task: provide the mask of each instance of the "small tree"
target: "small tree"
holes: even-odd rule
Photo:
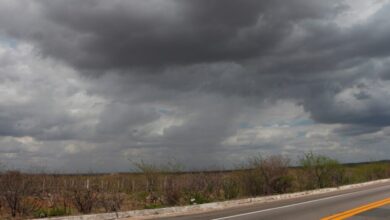
[[[94,182],[91,183],[89,178],[85,179],[87,180],[77,180],[67,189],[69,193],[68,196],[69,198],[80,213],[87,214],[92,212],[98,202],[99,191],[98,190],[97,186],[92,183]]]
[[[322,188],[341,184],[344,181],[345,171],[341,164],[337,160],[329,158],[329,157],[321,155],[317,155],[312,152],[304,154],[304,157],[300,159],[300,163],[307,178],[307,188]]]
[[[33,211],[38,208],[38,203],[35,202],[37,197],[37,192],[36,187],[33,182],[31,176],[23,174],[17,171],[9,171],[1,175],[0,184],[0,192],[1,198],[4,202],[5,205],[9,208],[11,216],[14,217],[18,214],[22,215]]]

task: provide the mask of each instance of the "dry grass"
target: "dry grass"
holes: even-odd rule
[[[294,168],[290,167],[289,158],[278,156],[272,156],[263,158],[259,156],[251,158],[239,169],[234,171],[202,172],[179,172],[176,167],[168,166],[164,167],[142,163],[137,165],[141,172],[125,174],[75,175],[27,174],[16,171],[8,171],[0,174],[0,219],[22,218],[56,216],[86,213],[113,212],[127,210],[196,204],[232,199],[300,191],[309,189],[334,186],[390,177],[390,166],[386,163],[375,163],[351,166],[342,165],[330,158],[309,153],[300,160],[302,166]]]

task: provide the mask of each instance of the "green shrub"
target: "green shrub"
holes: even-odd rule
[[[161,204],[148,204],[143,207],[146,209],[154,209],[162,208],[166,207]]]
[[[208,197],[208,196],[203,194],[203,193],[198,192],[194,192],[189,195],[189,200],[190,204],[194,205],[197,204],[201,204],[211,202],[211,201]]]
[[[304,154],[304,157],[300,161],[301,166],[305,175],[306,185],[306,189],[321,188],[332,186],[337,186],[343,183],[345,176],[345,170],[343,166],[336,160],[326,156],[321,155],[317,155],[311,152]]]
[[[273,181],[273,183],[272,188],[273,192],[281,194],[281,193],[285,193],[291,191],[293,186],[294,181],[294,177],[290,175],[287,175],[279,177]]]
[[[228,177],[223,180],[222,184],[224,199],[233,199],[238,197],[240,190],[239,185],[235,179],[231,178]]]
[[[36,210],[33,215],[36,218],[38,218],[53,217],[58,216],[65,216],[70,214],[70,210],[66,209],[68,208],[59,207],[55,207],[53,208],[49,208]]]
[[[263,195],[263,187],[264,181],[260,175],[259,174],[258,170],[254,169],[250,169],[252,170],[247,170],[240,172],[239,176],[241,184],[241,189],[240,191],[246,196],[256,196]]]

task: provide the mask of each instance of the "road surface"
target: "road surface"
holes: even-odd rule
[[[264,219],[279,220],[307,220],[322,219],[334,215],[338,213],[342,213],[346,211],[351,212],[350,210],[360,210],[364,207],[371,204],[383,204],[379,207],[371,208],[365,212],[355,214],[349,219],[390,219],[390,205],[382,201],[390,197],[390,183],[381,183],[378,184],[352,189],[318,195],[307,196],[305,197],[267,203],[236,207],[227,209],[196,214],[162,218],[160,217],[155,219],[174,220],[239,220],[260,220]],[[337,219],[345,219],[343,218],[334,218]]]

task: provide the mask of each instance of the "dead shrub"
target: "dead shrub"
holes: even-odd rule
[[[85,179],[87,180],[84,180],[73,182],[69,189],[67,190],[69,199],[73,204],[76,209],[81,213],[86,214],[91,213],[95,206],[96,206],[98,199],[97,201],[99,191],[96,185],[91,185],[91,183],[89,179]]]
[[[21,173],[17,171],[9,171],[1,175],[0,184],[1,191],[0,192],[1,198],[3,202],[8,209],[12,217],[14,217],[18,214],[22,216],[27,215],[39,208],[41,204],[41,200],[37,193],[36,187],[31,176]]]
[[[176,178],[172,175],[167,175],[164,177],[163,188],[163,202],[166,206],[167,205],[171,206],[180,204],[181,192],[181,187]]]
[[[125,197],[122,193],[116,192],[115,193],[111,192],[104,192],[106,193],[101,193],[98,198],[98,200],[101,205],[105,210],[107,212],[117,212],[121,210],[121,207],[125,198]]]
[[[264,182],[264,194],[284,193],[288,191],[292,187],[292,183],[293,179],[291,175],[289,175],[289,166],[290,160],[286,157],[278,155],[274,155],[260,160],[259,167],[260,174]]]

